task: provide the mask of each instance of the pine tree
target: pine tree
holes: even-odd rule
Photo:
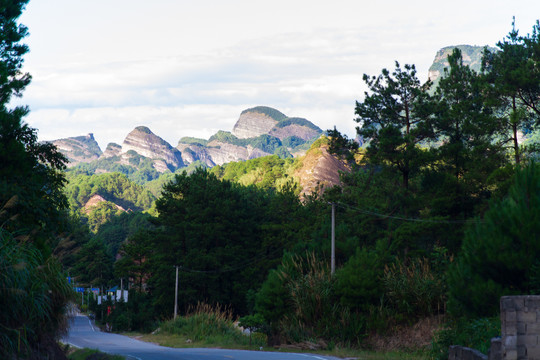
[[[397,61],[393,74],[384,68],[378,77],[365,75],[363,78],[372,93],[365,93],[364,102],[356,102],[355,114],[359,116],[354,120],[362,125],[356,129],[358,134],[370,141],[366,156],[372,164],[388,166],[401,174],[403,187],[408,189],[410,177],[426,163],[425,153],[417,146],[420,142],[432,138],[433,134],[427,120],[428,110],[426,106],[428,96],[426,90],[429,84],[421,85],[416,75],[415,65],[405,65],[403,70]]]
[[[520,36],[513,23],[513,28],[504,40],[500,41],[497,45],[500,50],[496,51],[485,50],[483,60],[483,68],[485,72],[485,78],[489,86],[487,87],[489,104],[494,107],[500,120],[497,132],[501,135],[504,143],[510,143],[514,154],[515,163],[519,164],[521,160],[519,138],[521,133],[529,132],[534,124],[535,113],[532,109],[536,106],[535,94],[540,94],[538,87],[540,82],[540,73],[529,65],[534,62],[531,48],[533,44],[531,39]]]

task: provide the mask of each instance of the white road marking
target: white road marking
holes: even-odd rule
[[[309,357],[321,360],[328,360],[325,358],[314,355],[304,354],[297,354],[299,355],[307,357]]]
[[[91,329],[92,327],[93,332],[95,332],[95,330],[92,324],[90,319],[88,318],[87,318],[89,322]]]

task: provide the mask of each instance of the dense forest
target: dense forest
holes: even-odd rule
[[[449,65],[437,85],[419,82],[414,65],[395,64],[395,69],[364,77],[369,90],[355,108],[358,135],[367,142],[363,147],[335,129],[313,146],[327,144],[332,155],[348,162],[352,171],[341,174],[342,185],[300,197],[299,183],[293,176],[299,160],[278,155],[206,169],[198,166],[159,176],[140,158],[132,169],[110,169],[110,173],[96,174],[84,165],[66,171],[65,158],[52,144],[38,142],[36,131],[23,122],[27,107],[9,107],[10,98],[20,95],[32,78],[21,71],[22,57],[29,49],[20,43],[28,31],[16,22],[27,0],[19,0],[11,7],[1,8],[0,125],[0,309],[13,309],[0,312],[0,352],[9,356],[62,358],[56,341],[66,328],[66,309],[73,295],[67,276],[83,287],[109,288],[122,282],[130,291],[129,301],[106,316],[95,302],[89,303],[99,320],[109,321],[115,330],[153,331],[161,321],[173,317],[176,266],[180,270],[179,307],[181,314],[200,303],[227,306],[237,316],[254,315],[270,344],[319,339],[333,345],[363,347],[373,334],[390,334],[398,326],[411,326],[419,320],[434,317],[444,322],[431,347],[432,358],[444,358],[448,345],[457,343],[486,350],[486,341],[497,332],[498,297],[508,294],[533,294],[539,292],[540,174],[538,133],[540,124],[540,22],[524,37],[514,29],[493,49],[485,49],[480,72],[463,65],[461,52],[456,49],[448,58]],[[335,209],[335,273],[331,268],[332,209]],[[262,149],[289,146],[261,136],[256,145]]]

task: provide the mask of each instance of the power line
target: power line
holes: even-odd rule
[[[180,269],[187,272],[198,273],[205,273],[210,274],[225,273],[240,270],[249,267],[249,266],[263,260],[267,260],[270,256],[274,255],[278,252],[283,251],[283,248],[278,248],[268,254],[264,256],[257,256],[254,258],[241,264],[236,267],[228,269],[210,270],[199,270],[191,269],[180,265]]]
[[[428,223],[438,223],[451,224],[462,223],[460,224],[466,223],[470,223],[483,222],[480,220],[442,220],[428,219],[410,218],[399,216],[388,215],[375,212],[358,208],[354,206],[337,202],[336,203],[337,205],[343,208],[351,209],[364,214],[385,218],[398,220],[405,221],[417,222]]]

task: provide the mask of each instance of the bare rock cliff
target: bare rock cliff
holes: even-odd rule
[[[293,174],[299,179],[302,190],[300,194],[304,196],[316,192],[320,192],[329,187],[340,184],[340,172],[349,172],[350,168],[347,163],[328,153],[328,145],[323,144],[319,147],[310,149],[302,160],[302,166]]]
[[[212,167],[216,165],[207,151],[208,149],[206,146],[198,144],[194,144],[178,143],[177,149],[181,152],[181,156],[184,164],[190,164],[197,161],[200,161],[210,167]]]
[[[155,160],[156,170],[161,171],[165,171],[163,164],[170,166],[175,169],[183,166],[184,164],[179,150],[173,147],[163,139],[151,132],[149,128],[143,126],[139,126],[129,133],[122,144],[120,155],[122,156],[130,151],[133,151],[142,156]]]
[[[319,136],[323,131],[296,124],[292,124],[284,127],[275,127],[270,131],[269,135],[274,136],[282,140],[288,137],[295,136],[304,140],[307,141]]]
[[[80,163],[88,163],[97,159],[101,156],[102,152],[92,133],[84,136],[73,137],[51,141],[57,147],[59,151],[67,157],[69,161],[68,165],[69,167],[74,166]]]
[[[237,138],[242,139],[253,138],[264,134],[268,134],[273,127],[278,123],[278,120],[272,117],[267,113],[263,112],[262,107],[249,109],[242,112],[238,120],[234,126],[232,132]],[[286,116],[280,113],[284,117]]]
[[[226,163],[238,161],[245,160],[249,158],[249,153],[248,148],[223,142],[216,141],[212,141],[208,143],[208,147],[206,150],[207,154],[214,164],[218,165],[222,165]]]
[[[102,155],[102,157],[107,158],[108,158],[120,155],[122,148],[119,144],[113,143],[109,143],[105,151]]]

